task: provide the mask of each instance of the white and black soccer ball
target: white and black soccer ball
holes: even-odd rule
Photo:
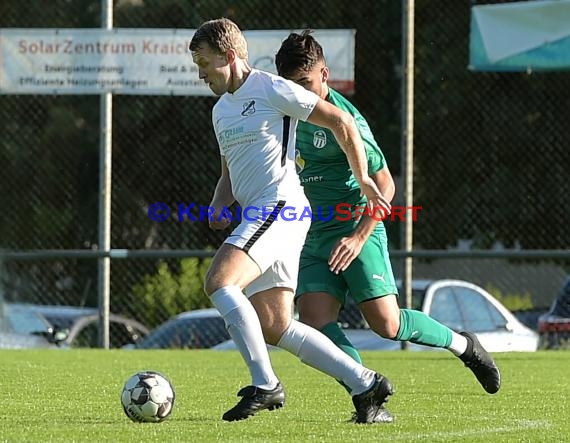
[[[122,405],[125,413],[132,421],[139,422],[161,422],[168,418],[172,412],[174,406],[175,396],[175,392],[171,384],[165,376],[155,371],[146,371],[142,372],[138,372],[128,379],[123,388],[121,396]]]

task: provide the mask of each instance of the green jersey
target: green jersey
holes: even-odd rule
[[[365,206],[366,197],[360,197],[360,188],[352,173],[346,156],[330,130],[312,124],[307,122],[299,121],[296,134],[296,164],[298,173],[306,195],[311,205],[312,217],[311,231],[317,231],[325,229],[342,229],[348,231],[352,231],[358,222],[355,218],[355,206]],[[353,116],[365,146],[368,163],[368,174],[372,175],[386,166],[386,162],[383,154],[375,140],[368,124],[362,115],[348,100],[335,90],[329,88],[329,93],[326,100]],[[383,229],[381,221],[378,225]],[[362,210],[357,211],[362,215]]]

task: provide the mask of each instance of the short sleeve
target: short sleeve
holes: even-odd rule
[[[354,117],[360,134],[365,146],[368,162],[368,167],[369,175],[372,175],[387,166],[385,158],[382,151],[378,145],[370,128],[366,120],[361,114],[357,113]]]
[[[273,77],[269,91],[267,91],[267,98],[272,105],[284,114],[302,121],[306,121],[316,105],[319,99],[318,95],[291,81],[278,77]]]

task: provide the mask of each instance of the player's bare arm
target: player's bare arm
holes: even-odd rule
[[[389,204],[390,204],[394,197],[395,193],[395,184],[389,168],[386,166],[378,171],[373,175],[373,179],[377,185],[380,191]]]
[[[324,100],[320,99],[307,120],[316,125],[328,128],[332,131],[341,148],[345,153],[353,174],[361,189],[361,195],[366,195],[368,202],[370,208],[386,205],[377,186],[372,178],[368,176],[367,161],[363,142],[353,117],[348,113],[340,109]]]
[[[221,175],[216,186],[212,200],[209,206],[215,209],[212,218],[209,222],[209,227],[214,230],[222,230],[228,227],[231,221],[224,217],[220,218],[220,214],[223,209],[228,207],[234,203],[235,199],[232,193],[231,181],[227,164],[225,157],[221,156]]]
[[[370,211],[365,211],[357,226],[351,235],[339,239],[333,248],[330,255],[328,263],[330,271],[337,274],[347,269],[352,262],[360,253],[363,246],[371,234],[382,217],[388,213],[376,215],[376,217],[372,217]],[[374,174],[372,178],[380,190],[389,208],[395,193],[395,186],[393,178],[387,166]]]

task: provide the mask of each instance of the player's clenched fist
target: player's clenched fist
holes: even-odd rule
[[[227,228],[230,224],[231,220],[224,215],[222,215],[222,209],[216,207],[212,205],[210,206],[214,208],[214,213],[209,219],[209,225],[210,229],[215,230],[223,230]]]

